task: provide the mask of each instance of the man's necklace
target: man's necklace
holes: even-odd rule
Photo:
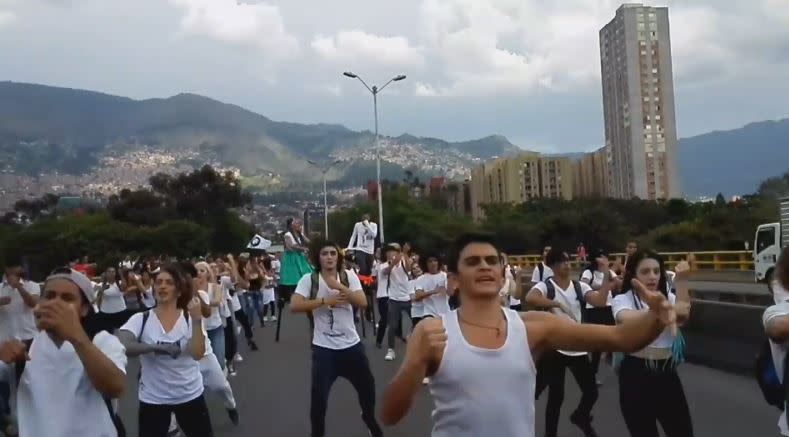
[[[467,320],[458,312],[458,316],[460,321],[468,325],[480,328],[491,330],[496,330],[496,335],[498,338],[501,334],[502,328],[500,327],[500,323],[496,326],[488,326],[471,322]],[[507,317],[502,314],[505,321]]]

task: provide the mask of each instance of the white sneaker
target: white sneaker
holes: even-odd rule
[[[276,322],[278,320],[277,317],[278,316],[273,315],[275,316],[271,316],[271,320],[272,322]]]
[[[268,322],[271,321],[269,316],[265,316],[264,318],[264,322]]]
[[[392,349],[388,349],[385,357],[385,361],[393,361],[395,358],[395,351]]]
[[[428,385],[430,381],[430,378],[426,377],[422,380],[423,385]]]
[[[239,354],[236,354],[234,358],[234,361],[238,362],[242,362],[243,361],[243,357]]]
[[[237,326],[236,329],[236,336],[240,335],[242,330],[242,327],[241,326]]]

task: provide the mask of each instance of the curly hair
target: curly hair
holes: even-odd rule
[[[310,250],[310,261],[317,272],[321,270],[320,259],[320,253],[324,248],[331,247],[336,249],[338,258],[336,269],[338,272],[344,269],[344,258],[341,249],[338,244],[331,241],[321,240],[312,244]]]

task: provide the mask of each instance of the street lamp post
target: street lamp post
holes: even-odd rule
[[[343,75],[349,78],[358,79],[373,96],[374,110],[375,132],[376,164],[376,174],[379,221],[379,231],[380,241],[383,246],[385,241],[384,234],[384,222],[382,196],[381,173],[380,158],[381,160],[381,153],[379,141],[378,122],[377,99],[377,94],[392,82],[400,81],[406,79],[405,75],[398,75],[391,79],[379,88],[377,86],[369,87],[363,79],[352,72],[344,72]]]
[[[310,160],[306,161],[320,170],[322,174],[323,184],[323,192],[324,214],[324,237],[328,240],[328,217],[327,194],[327,174],[330,169],[341,162],[341,160],[337,160],[324,166],[322,166],[315,162]]]

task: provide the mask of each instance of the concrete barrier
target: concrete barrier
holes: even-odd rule
[[[762,322],[764,307],[752,305],[729,304],[722,302],[693,301],[690,320],[683,329],[687,342],[686,356],[688,361],[728,371],[743,373],[752,373],[755,358],[765,337]]]

